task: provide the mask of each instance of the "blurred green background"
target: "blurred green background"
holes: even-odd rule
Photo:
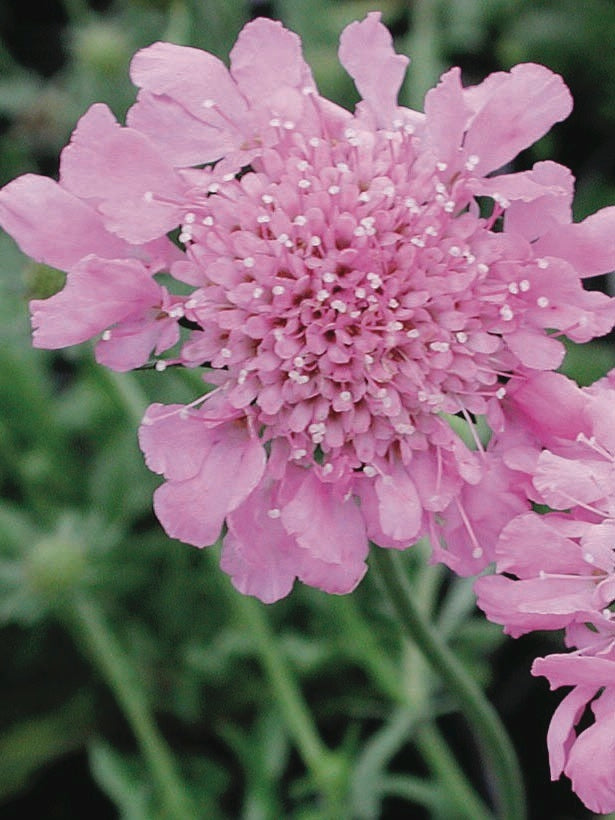
[[[87,345],[57,353],[31,350],[26,300],[51,294],[62,284],[61,274],[28,261],[5,234],[0,236],[0,817],[156,819],[165,816],[153,784],[151,765],[135,737],[135,720],[154,720],[172,753],[174,765],[203,818],[318,818],[324,816],[264,677],[251,614],[218,569],[216,547],[202,552],[167,539],[151,514],[151,495],[158,481],[145,467],[135,439],[137,422],[149,401],[189,401],[196,393],[194,374],[145,372],[117,375],[97,366]],[[276,17],[299,34],[322,93],[351,108],[358,96],[337,60],[337,40],[344,25],[378,8],[401,50],[413,57],[401,102],[417,106],[443,69],[458,63],[468,84],[521,61],[538,61],[563,74],[576,100],[572,116],[519,158],[516,170],[548,157],[568,165],[577,178],[576,219],[615,201],[615,4],[608,0],[460,0],[448,3],[436,0],[228,2],[213,0],[0,0],[0,185],[25,171],[55,175],[58,156],[78,118],[93,101],[105,101],[120,119],[135,97],[127,69],[133,51],[158,39],[205,48],[225,59],[243,23],[260,14]],[[432,767],[425,767],[425,725],[435,725],[456,753],[467,775],[484,795],[488,791],[472,740],[449,700],[411,648],[403,644],[373,579],[367,578],[351,599],[337,599],[304,587],[265,611],[286,662],[299,681],[326,743],[341,747],[350,772],[349,817],[457,817],[456,808],[441,791]],[[474,611],[470,584],[425,568],[414,554],[405,558],[424,605],[490,695],[510,729],[523,763],[533,820],[590,817],[565,783],[549,784],[545,732],[559,695],[549,695],[544,681],[529,678],[530,659],[558,647],[557,636],[534,636],[512,643]],[[571,349],[565,369],[586,384],[615,365],[611,340]],[[376,668],[378,654],[410,697],[401,703]],[[417,804],[416,777],[429,774],[432,792],[423,794],[427,809]],[[589,284],[608,290],[608,277]],[[121,699],[128,688],[137,704]]]

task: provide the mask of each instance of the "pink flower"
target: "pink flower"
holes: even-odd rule
[[[590,630],[583,624],[567,631],[568,643],[580,647],[575,653],[554,655],[536,659],[532,668],[533,674],[547,676],[552,688],[563,686],[574,687],[561,702],[553,715],[547,738],[552,779],[557,780],[563,772],[570,778],[575,792],[590,810],[600,813],[615,811],[615,785],[613,779],[615,762],[615,632],[612,623]],[[587,705],[591,706],[593,722],[577,734],[575,728],[587,712]]]
[[[547,161],[519,174],[493,174],[570,112],[571,98],[560,77],[541,66],[526,63],[465,90],[455,68],[425,98],[425,114],[398,106],[397,97],[408,59],[397,54],[377,12],[343,31],[339,55],[363,98],[353,115],[319,96],[297,37],[274,21],[258,19],[245,27],[231,53],[230,71],[211,54],[160,42],[137,53],[130,69],[140,95],[121,127],[105,106],[95,105],[82,118],[61,160],[59,184],[23,177],[0,192],[0,220],[30,254],[69,269],[66,290],[32,306],[37,343],[60,347],[102,333],[96,356],[113,368],[128,369],[172,349],[171,363],[208,368],[207,380],[219,389],[186,407],[153,405],[140,431],[147,464],[167,479],[155,495],[155,509],[168,534],[199,546],[210,544],[227,524],[222,563],[240,589],[271,601],[287,593],[295,577],[331,592],[350,591],[364,573],[368,539],[401,550],[428,532],[436,542],[435,556],[462,572],[477,572],[489,562],[498,533],[511,516],[526,508],[514,470],[500,456],[469,449],[448,424],[453,416],[505,419],[500,407],[507,380],[558,367],[565,353],[559,334],[583,341],[609,331],[615,321],[615,300],[583,288],[581,278],[615,268],[615,209],[605,209],[576,226],[571,223],[572,178],[567,169]],[[153,278],[162,270],[180,283],[185,296],[174,296]],[[169,251],[168,233],[178,228],[181,250]],[[481,214],[476,197],[491,199],[491,213]],[[44,225],[48,206],[54,205],[53,232]],[[179,340],[173,321],[189,328]],[[56,233],[68,237],[52,248]]]
[[[607,812],[615,810],[615,792],[612,776],[615,760],[613,708],[615,704],[615,632],[612,609],[615,599],[615,439],[614,429],[615,371],[589,388],[580,388],[561,374],[539,374],[511,390],[503,409],[507,422],[494,444],[511,470],[525,476],[526,492],[537,502],[563,511],[541,515],[530,511],[516,517],[503,528],[495,548],[496,575],[481,577],[475,584],[479,605],[491,620],[503,624],[514,637],[536,629],[566,629],[566,644],[579,648],[575,652],[536,659],[532,672],[547,676],[553,688],[565,685],[574,687],[554,713],[547,739],[553,780],[565,772],[582,801],[593,811]],[[581,721],[590,703],[595,722],[578,733],[574,729]]]

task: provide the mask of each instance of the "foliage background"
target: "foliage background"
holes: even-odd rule
[[[188,401],[195,393],[189,376],[175,372],[116,375],[95,366],[88,346],[55,353],[30,350],[26,299],[52,294],[62,283],[60,274],[27,261],[8,237],[0,233],[0,819],[9,820],[31,813],[48,819],[91,817],[147,820],[160,816],[148,771],[74,602],[76,594],[122,648],[137,696],[150,707],[204,818],[320,818],[318,804],[264,679],[249,620],[216,564],[215,550],[201,552],[166,539],[151,513],[151,494],[157,482],[144,465],[136,443],[136,423],[148,401]],[[276,17],[299,33],[323,94],[351,107],[357,94],[336,60],[337,37],[345,24],[377,8],[395,36],[397,49],[413,56],[402,102],[420,106],[423,93],[447,66],[460,64],[467,84],[520,61],[538,61],[563,74],[575,97],[574,115],[519,159],[518,170],[546,156],[570,166],[577,179],[576,219],[615,201],[615,5],[609,0],[474,0],[440,1],[287,0],[231,3],[217,0],[0,0],[0,185],[22,172],[57,173],[57,157],[78,118],[93,101],[106,101],[121,120],[135,95],[128,78],[128,60],[136,49],[158,39],[202,47],[225,58],[242,24],[258,13]],[[326,742],[344,747],[351,773],[350,813],[354,818],[453,816],[451,805],[434,803],[431,815],[403,801],[403,773],[426,774],[418,754],[421,722],[435,721],[480,791],[486,789],[472,739],[441,690],[409,647],[402,644],[374,581],[369,577],[349,601],[301,588],[266,611],[288,663],[298,678]],[[419,561],[407,554],[408,569],[434,618],[489,692],[509,728],[522,761],[533,820],[590,817],[565,783],[549,783],[545,738],[549,718],[560,697],[528,674],[531,658],[557,648],[557,635],[503,641],[499,629],[474,615],[469,585],[434,571],[425,577]],[[615,366],[611,340],[571,350],[565,369],[584,384]],[[413,698],[413,709],[393,704],[366,651],[364,628]],[[608,277],[590,285],[608,289]]]

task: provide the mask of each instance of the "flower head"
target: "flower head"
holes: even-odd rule
[[[449,425],[449,416],[483,414],[497,419],[507,380],[560,365],[564,352],[559,333],[581,342],[610,330],[615,320],[614,300],[582,288],[581,278],[613,268],[615,209],[606,209],[575,226],[571,222],[572,177],[565,167],[542,161],[525,173],[491,175],[570,112],[570,94],[559,77],[540,65],[524,64],[464,90],[458,69],[450,70],[426,97],[424,114],[396,105],[407,59],[397,54],[377,12],[343,31],[339,56],[364,98],[352,115],[319,95],[295,35],[268,19],[246,25],[232,51],[230,71],[211,54],[159,42],[135,55],[131,72],[140,94],[122,128],[104,105],[94,105],[83,117],[62,157],[59,185],[30,176],[11,183],[0,194],[0,220],[31,255],[69,268],[65,291],[32,305],[36,344],[52,348],[102,333],[96,357],[115,369],[129,369],[176,346],[162,362],[209,369],[205,378],[219,389],[185,407],[152,405],[139,433],[147,464],[167,479],[155,495],[155,510],[169,534],[200,547],[213,542],[226,522],[222,563],[240,589],[270,601],[287,594],[295,577],[334,593],[351,590],[364,574],[368,541],[403,549],[425,533],[455,535],[436,554],[460,571],[475,572],[490,560],[494,538],[512,514],[523,508],[501,459],[470,451]],[[57,245],[48,227],[36,233],[44,208],[56,206],[58,225],[75,220]],[[174,296],[152,277],[163,270],[192,291]],[[507,500],[481,512],[491,481]],[[482,534],[474,531],[465,504],[485,523]],[[178,344],[177,321],[191,329]],[[179,228],[177,246],[166,235]]]

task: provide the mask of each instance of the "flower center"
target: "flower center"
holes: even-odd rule
[[[499,336],[486,333],[509,319],[502,311],[511,289],[486,284],[490,266],[482,260],[486,222],[468,208],[472,200],[460,175],[450,180],[445,166],[418,155],[411,133],[399,132],[355,133],[346,141],[336,143],[291,133],[283,146],[267,151],[252,172],[209,186],[209,195],[186,216],[180,237],[204,282],[186,303],[187,314],[202,327],[182,350],[186,364],[208,363],[228,371],[228,401],[255,414],[267,437],[287,437],[295,458],[310,457],[316,444],[326,453],[344,453],[355,468],[375,454],[383,456],[400,437],[410,437],[410,446],[423,448],[434,413],[483,412],[485,398],[503,393],[496,374],[506,368]]]

